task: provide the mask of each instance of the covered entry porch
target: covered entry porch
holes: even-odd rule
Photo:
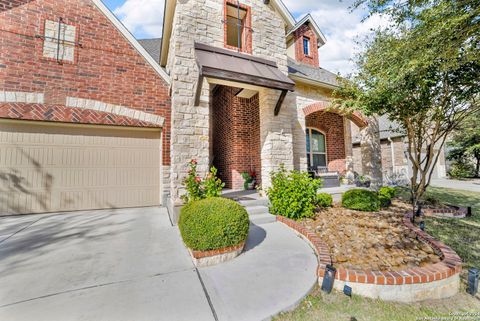
[[[225,188],[237,190],[243,189],[244,183],[242,172],[255,177],[257,185],[265,183],[268,179],[269,173],[281,163],[293,165],[292,135],[290,121],[287,115],[289,111],[285,100],[288,92],[294,90],[294,83],[278,68],[276,63],[260,58],[202,44],[195,44],[195,50],[200,74],[196,98],[199,102],[202,95],[201,88],[208,87],[209,123],[209,166],[215,166],[218,170],[218,175],[225,184]]]

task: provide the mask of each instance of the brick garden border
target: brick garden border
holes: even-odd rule
[[[431,246],[436,254],[440,256],[442,260],[439,262],[422,268],[418,267],[399,271],[384,271],[358,270],[338,268],[335,278],[336,280],[355,283],[361,283],[379,285],[392,285],[415,284],[428,283],[448,278],[461,272],[462,268],[462,262],[459,256],[450,248],[432,237],[412,224],[410,220],[412,214],[406,214],[403,219],[403,223],[416,234],[419,240]],[[314,232],[295,221],[281,216],[277,216],[277,220],[285,224],[299,233],[311,243],[317,255],[319,263],[317,274],[319,278],[324,278],[326,264],[332,264],[328,245]]]
[[[225,254],[229,253],[234,252],[240,249],[243,249],[245,242],[243,242],[238,245],[234,246],[231,246],[220,249],[205,251],[201,251],[191,250],[192,256],[197,259],[202,258],[209,257],[217,255]]]
[[[233,259],[239,255],[240,255],[244,248],[246,241],[245,241],[237,245],[214,250],[204,251],[199,251],[188,249],[192,257],[194,264],[198,267],[204,267],[213,265],[217,264]]]
[[[456,206],[448,205],[455,208],[426,208],[422,209],[423,215],[428,217],[443,218],[465,218],[468,214],[468,208],[464,207]]]

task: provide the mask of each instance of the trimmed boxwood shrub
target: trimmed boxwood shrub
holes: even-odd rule
[[[346,192],[342,195],[342,206],[349,209],[364,211],[377,211],[380,209],[379,198],[377,193],[373,191],[362,189],[353,189]]]
[[[320,193],[318,194],[317,195],[317,206],[323,208],[331,207],[333,202],[333,198],[330,194],[326,193]]]
[[[247,211],[240,205],[234,201],[224,198],[215,197],[191,202],[185,205],[180,212],[179,227],[184,243],[193,250],[204,251],[219,249],[240,244],[247,239],[249,228],[249,219]]]

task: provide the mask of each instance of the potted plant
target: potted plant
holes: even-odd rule
[[[241,175],[244,180],[244,189],[247,190],[252,190],[255,188],[256,180],[256,175],[255,171],[251,171],[249,172],[243,172]]]
[[[371,184],[371,181],[369,177],[367,176],[359,175],[355,181],[355,185],[358,187],[364,187],[369,188]]]

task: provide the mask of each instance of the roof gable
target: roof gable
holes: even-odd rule
[[[170,78],[167,74],[145,49],[127,29],[103,3],[101,0],[91,0],[95,5],[126,39],[131,45],[162,78],[168,84],[170,84]]]
[[[307,23],[311,26],[312,30],[316,33],[318,40],[318,47],[322,46],[326,43],[326,39],[324,35],[321,31],[318,25],[310,14],[307,14],[297,23],[290,29],[286,36],[288,37],[294,33],[298,28]]]

